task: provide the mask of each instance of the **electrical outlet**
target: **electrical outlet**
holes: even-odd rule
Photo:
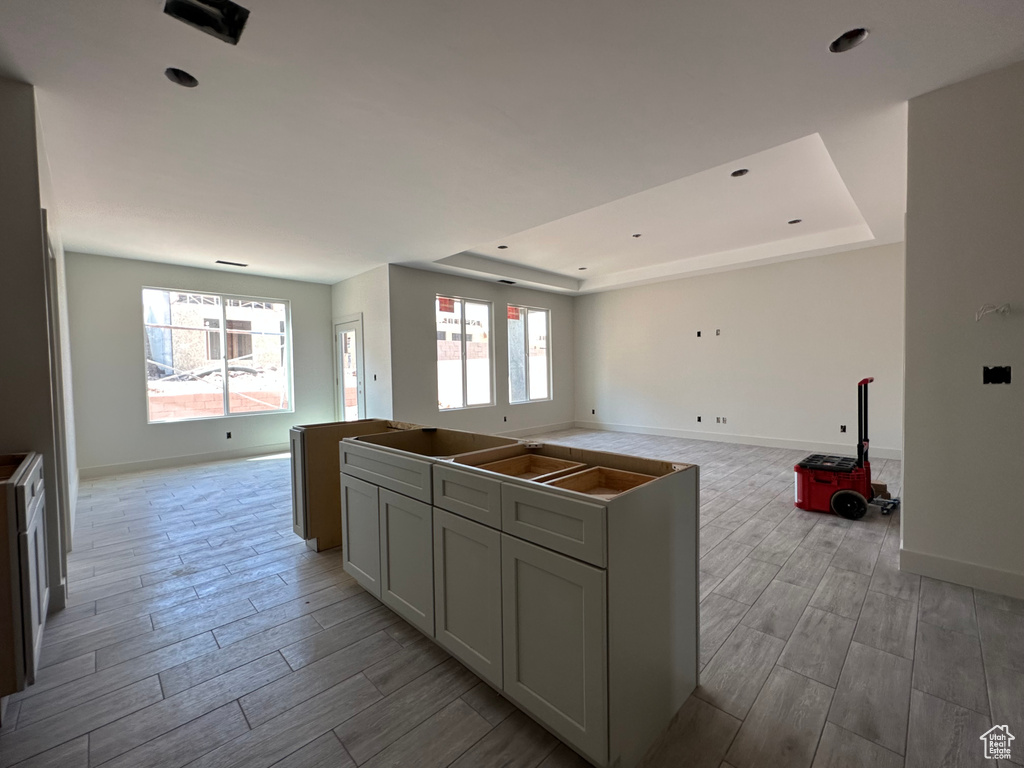
[[[596,415],[596,410],[594,409],[592,409],[592,415]]]
[[[503,416],[503,421],[506,422],[507,422],[507,416],[505,416],[504,418]]]
[[[226,432],[226,439],[231,439],[232,437],[232,433],[230,432]]]
[[[376,381],[377,381],[377,374],[374,374],[373,376],[373,380]]]
[[[722,417],[722,422],[723,424],[727,423],[727,419],[726,417]]]
[[[721,417],[716,417],[716,423],[721,423],[722,421]]]
[[[840,431],[841,433],[845,433],[847,432],[847,428],[846,425],[841,425],[840,427]]]
[[[721,333],[720,329],[716,329],[716,336],[720,336],[721,334]]]
[[[701,416],[697,416],[697,422],[701,424],[702,418]]]

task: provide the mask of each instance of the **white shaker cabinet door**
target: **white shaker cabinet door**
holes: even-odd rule
[[[385,489],[379,489],[380,529],[380,597],[383,602],[412,624],[430,636],[434,636],[434,609],[432,520],[431,507],[427,504]]]
[[[380,574],[380,531],[378,497],[378,488],[371,484],[343,474],[341,478],[341,503],[343,567],[365,589],[379,599],[381,595]]]
[[[608,746],[607,624],[606,571],[512,537],[502,533],[502,574],[504,693],[595,763],[607,764]]]
[[[502,687],[501,534],[496,530],[434,507],[434,547],[436,630],[436,641],[479,676],[498,689]]]

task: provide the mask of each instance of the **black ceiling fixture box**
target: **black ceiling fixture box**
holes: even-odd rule
[[[230,44],[237,45],[250,13],[248,10],[229,0],[165,0],[164,13]]]

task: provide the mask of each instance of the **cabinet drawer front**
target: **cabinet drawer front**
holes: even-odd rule
[[[506,695],[599,765],[605,765],[608,753],[607,616],[606,572],[572,559],[502,534],[502,582],[504,687]]]
[[[409,622],[429,635],[434,635],[434,610],[432,522],[432,511],[429,505],[381,488],[379,493],[380,533],[381,600]]]
[[[361,480],[341,475],[341,500],[343,567],[365,589],[379,599],[380,595],[380,528],[379,521],[378,488]]]
[[[434,533],[435,605],[436,641],[480,677],[500,689],[503,683],[502,654],[501,534],[495,530],[435,507],[433,514]]]
[[[34,683],[40,656],[43,634],[48,609],[49,593],[44,509],[41,490],[39,501],[35,506],[36,512],[29,521],[28,529],[19,535],[22,625],[24,633],[25,671],[25,682],[28,686]]]
[[[555,495],[547,492],[504,482],[502,486],[502,531],[602,567],[606,567],[606,510],[604,506]]]
[[[43,459],[41,455],[37,454],[31,463],[23,480],[16,485],[16,494],[17,524],[19,532],[26,532],[32,518],[41,504],[44,494],[43,465]]]
[[[497,529],[501,528],[501,482],[496,480],[444,465],[438,464],[434,466],[434,505]]]
[[[430,503],[432,495],[431,474],[431,462],[399,455],[343,440],[340,444],[340,465],[342,473],[361,479],[421,501]]]

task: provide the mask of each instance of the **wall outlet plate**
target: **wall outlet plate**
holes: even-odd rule
[[[983,369],[983,384],[1011,384],[1011,366],[985,366]]]

